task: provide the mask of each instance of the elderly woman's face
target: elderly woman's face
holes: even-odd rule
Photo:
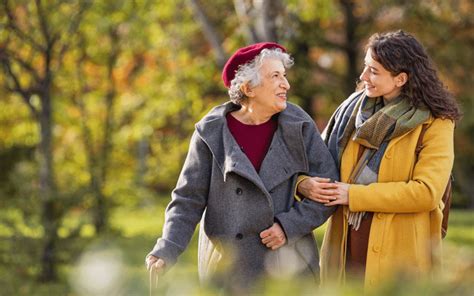
[[[282,111],[286,108],[287,93],[290,88],[290,86],[286,77],[286,70],[281,61],[277,59],[271,59],[269,58],[264,60],[259,72],[261,77],[261,84],[251,89],[250,99],[254,105],[258,105],[267,112],[272,110],[275,114]]]

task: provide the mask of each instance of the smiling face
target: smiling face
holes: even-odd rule
[[[366,93],[368,97],[382,97],[387,100],[391,100],[399,95],[404,84],[406,83],[407,75],[403,72],[395,76],[394,76],[372,57],[372,50],[368,48],[365,58],[365,66],[363,71],[360,76],[361,81],[363,81]]]
[[[259,85],[252,87],[246,92],[250,103],[252,104],[254,108],[263,112],[268,113],[275,114],[286,109],[287,93],[290,87],[289,83],[286,77],[286,70],[282,62],[278,59],[267,58],[263,60],[263,64],[259,70],[261,81]]]

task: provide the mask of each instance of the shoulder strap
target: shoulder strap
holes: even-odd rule
[[[423,144],[422,143],[424,135],[428,127],[426,124],[422,124],[422,129],[419,136],[415,150],[416,159],[418,159],[420,153],[423,148]]]
[[[443,212],[443,216],[441,228],[441,237],[444,239],[447,233],[448,225],[449,212],[451,204],[452,196],[452,183],[454,179],[452,173],[451,174],[449,180],[444,193],[442,197],[442,201],[444,205],[442,212]],[[423,147],[422,142],[425,133],[428,127],[426,124],[423,124],[417,143],[416,149],[415,150],[416,160],[418,160],[419,155]]]

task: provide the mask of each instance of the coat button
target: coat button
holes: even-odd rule
[[[235,192],[236,192],[237,195],[242,195],[243,191],[241,188],[237,188]]]
[[[373,251],[377,253],[380,251],[380,246],[376,245],[374,246],[373,247]]]
[[[384,213],[377,213],[376,216],[378,219],[382,219],[384,215],[382,214]]]
[[[235,237],[237,240],[241,240],[243,238],[243,234],[241,233],[237,233]]]

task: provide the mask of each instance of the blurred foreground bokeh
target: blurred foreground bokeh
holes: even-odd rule
[[[81,236],[72,241],[60,245],[61,262],[60,267],[60,280],[53,284],[42,284],[37,281],[38,268],[30,261],[34,256],[31,252],[39,241],[33,237],[21,242],[12,237],[2,235],[0,242],[2,253],[2,264],[0,268],[0,295],[68,295],[86,296],[93,295],[147,295],[149,290],[149,277],[144,265],[144,256],[151,249],[163,223],[164,203],[157,206],[133,210],[127,209],[116,209],[112,215],[113,232],[96,237]],[[373,295],[472,295],[474,260],[474,233],[472,228],[474,217],[472,212],[453,210],[447,237],[443,245],[444,269],[440,276],[433,281],[412,282],[410,278],[401,277],[392,279],[380,290],[374,291]],[[214,287],[204,287],[199,284],[197,272],[197,238],[195,235],[190,246],[177,263],[166,275],[160,277],[156,295],[218,295],[219,290]],[[261,283],[255,291],[262,295],[362,295],[362,286],[358,283],[350,283],[343,287],[335,285],[321,289],[306,279],[287,278],[281,275]],[[320,245],[325,226],[314,232]]]

